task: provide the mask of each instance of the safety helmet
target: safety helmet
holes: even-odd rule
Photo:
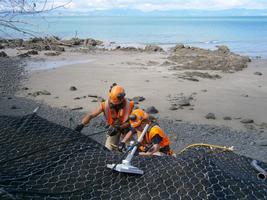
[[[141,109],[137,109],[133,111],[129,117],[129,119],[131,127],[135,128],[139,126],[140,126],[141,122],[145,119],[148,119],[148,114]]]
[[[125,91],[124,88],[118,85],[113,86],[110,90],[109,95],[109,99],[111,103],[115,105],[120,104],[123,100],[126,94],[125,95]]]

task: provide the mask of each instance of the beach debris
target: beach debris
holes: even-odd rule
[[[81,98],[79,97],[75,97],[74,100],[79,100]]]
[[[92,102],[98,102],[98,100],[97,99],[93,99],[93,100],[90,101]]]
[[[243,94],[240,96],[247,97],[249,96],[247,94]]]
[[[213,113],[209,113],[204,117],[207,119],[211,119],[215,120],[216,118],[215,114]]]
[[[52,52],[49,52],[43,53],[47,56],[57,56],[61,54],[60,52],[56,51]]]
[[[155,114],[159,112],[154,106],[149,106],[151,107],[148,107],[145,111],[149,114]]]
[[[76,91],[78,89],[74,86],[71,86],[69,90],[72,91]]]
[[[242,119],[240,122],[245,124],[254,123],[254,120],[253,119],[245,118],[247,119]]]
[[[163,52],[164,51],[161,47],[154,45],[146,45],[144,49],[144,51],[149,52]]]
[[[70,109],[72,110],[82,110],[84,108],[82,107],[76,107],[74,108]]]
[[[228,116],[223,117],[224,120],[232,120],[232,118]]]
[[[260,75],[258,76],[264,75],[260,72],[255,72],[254,75]]]
[[[7,52],[2,51],[0,51],[0,57],[7,57],[9,56],[5,53]]]

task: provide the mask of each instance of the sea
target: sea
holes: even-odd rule
[[[267,17],[192,17],[132,16],[43,16],[36,16],[32,17],[24,17],[22,20],[28,23],[23,25],[23,29],[30,32],[34,35],[39,36],[47,36],[54,35],[66,39],[74,37],[85,38],[95,38],[107,42],[114,42],[118,44],[129,46],[136,46],[150,44],[160,45],[165,48],[171,47],[178,43],[182,43],[187,45],[211,49],[215,49],[217,45],[227,45],[232,51],[243,55],[247,55],[253,58],[267,58]],[[31,35],[25,35],[21,36],[22,33],[11,32],[12,37],[31,37]],[[0,37],[4,37],[2,32]]]

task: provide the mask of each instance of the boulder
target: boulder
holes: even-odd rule
[[[259,146],[267,146],[267,139],[261,139],[263,140],[258,140],[254,142]]]
[[[149,114],[155,114],[159,112],[154,106],[149,106],[151,107],[148,107],[145,111]]]
[[[209,113],[204,117],[207,119],[214,119],[212,120],[216,119],[216,118],[215,114],[211,113]]]
[[[168,109],[173,111],[175,110],[178,110],[178,107],[175,105],[170,105],[172,106]]]
[[[182,44],[177,44],[173,49],[174,52],[178,51],[186,47]]]

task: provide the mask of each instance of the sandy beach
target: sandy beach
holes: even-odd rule
[[[86,112],[90,112],[97,108],[102,100],[107,98],[109,86],[115,82],[125,87],[128,98],[135,98],[136,106],[145,109],[154,106],[158,112],[154,115],[171,139],[173,148],[177,153],[187,146],[194,143],[206,143],[224,146],[233,146],[237,153],[261,160],[266,162],[267,120],[266,112],[267,88],[267,61],[262,59],[253,60],[231,53],[227,47],[221,47],[213,51],[180,45],[167,51],[155,46],[150,46],[145,49],[140,49],[133,47],[106,49],[102,48],[83,48],[65,47],[64,51],[58,51],[38,50],[37,54],[29,52],[28,48],[6,48],[5,51],[10,58],[1,58],[3,72],[0,73],[2,77],[11,77],[9,82],[3,82],[0,109],[3,115],[14,115],[29,114],[37,105],[42,105],[39,115],[62,125],[72,128],[77,124]],[[103,123],[102,117],[93,120],[83,133],[88,134],[99,130]],[[105,135],[93,136],[98,141],[102,143],[105,139]],[[138,101],[138,97],[144,97],[145,101]],[[23,78],[16,76],[23,73]],[[4,70],[8,65],[10,70]]]
[[[114,82],[123,85],[126,89],[128,99],[138,96],[145,96],[145,101],[139,103],[139,107],[145,109],[150,106],[155,106],[159,113],[156,115],[161,118],[165,118],[203,124],[207,124],[222,125],[237,129],[252,128],[266,130],[267,117],[266,115],[267,103],[267,80],[265,77],[267,73],[267,60],[253,60],[244,70],[233,73],[225,73],[220,71],[210,70],[173,70],[162,64],[167,61],[168,53],[154,53],[113,51],[105,52],[100,51],[87,55],[67,52],[55,58],[46,58],[43,56],[37,56],[28,64],[29,72],[29,78],[24,84],[29,90],[19,92],[19,95],[41,101],[54,107],[71,109],[79,107],[83,107],[82,111],[91,112],[100,105],[94,98],[88,96],[97,96],[106,99],[109,86]],[[218,74],[221,78],[216,79],[206,78],[198,78],[199,82],[178,78],[186,72],[193,72],[208,73],[212,75]],[[191,105],[177,107],[173,106],[181,99],[189,99]],[[32,93],[44,90],[49,91],[52,95],[40,95],[33,97],[28,93]],[[249,126],[240,122],[243,119],[249,119],[255,120]],[[205,116],[209,113],[214,113],[216,119],[206,119]],[[74,91],[68,90],[71,86],[75,86],[78,90]],[[50,64],[53,63],[54,68],[46,69]],[[264,75],[259,76],[253,73],[260,72]]]

